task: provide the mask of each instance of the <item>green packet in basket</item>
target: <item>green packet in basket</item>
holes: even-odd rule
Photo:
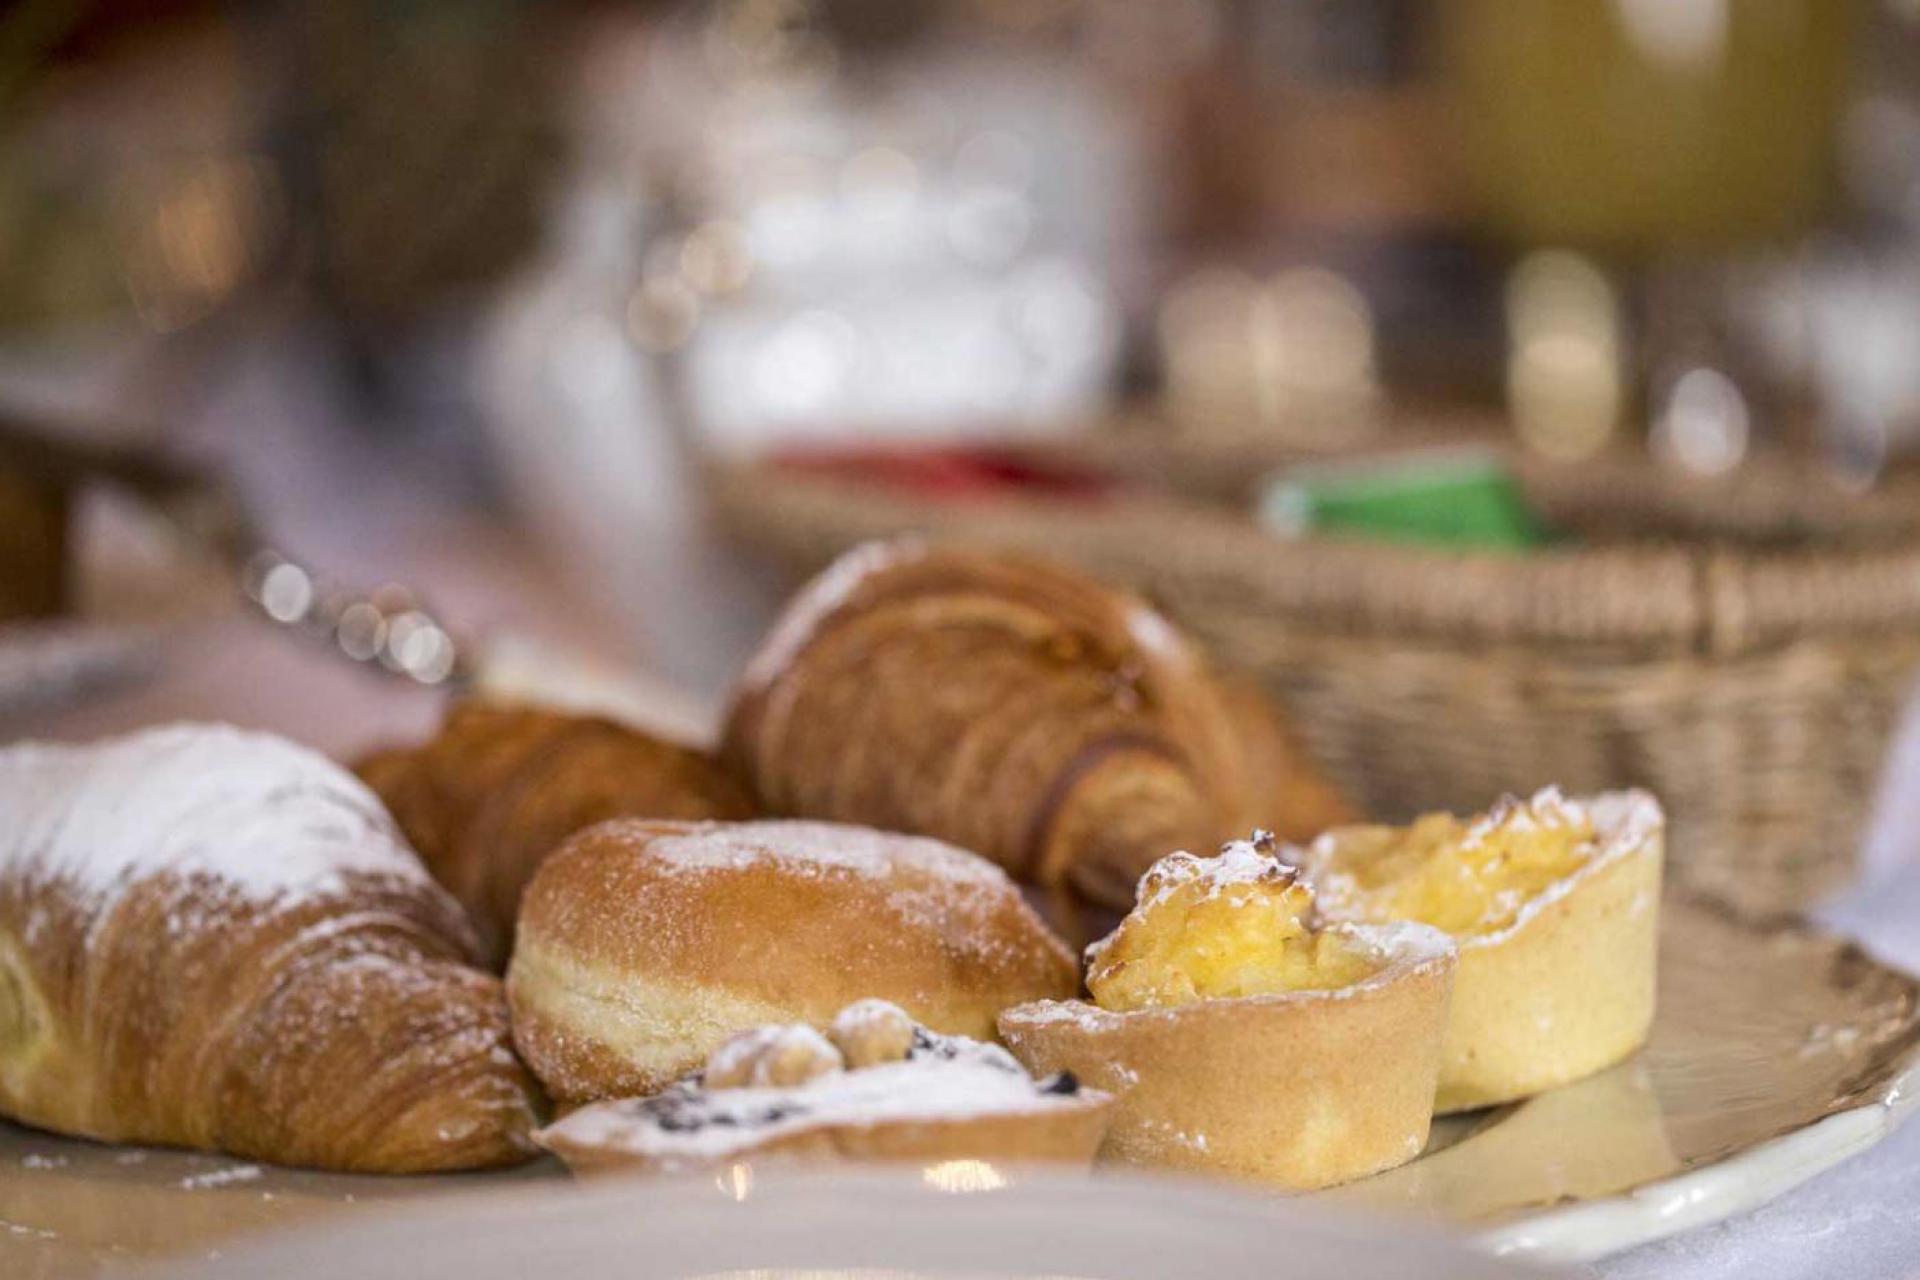
[[[1297,465],[1267,478],[1260,491],[1256,515],[1265,529],[1288,538],[1313,535],[1372,539],[1442,547],[1526,550],[1548,542],[1546,531],[1529,507],[1510,467],[1494,450],[1468,448],[1415,451],[1369,459]]]

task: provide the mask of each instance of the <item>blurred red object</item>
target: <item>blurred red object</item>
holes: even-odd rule
[[[1098,500],[1111,496],[1117,487],[1111,478],[1055,461],[1038,459],[1012,448],[985,446],[949,447],[881,447],[785,448],[772,458],[779,467],[957,500],[1010,493],[1041,494],[1071,500]]]

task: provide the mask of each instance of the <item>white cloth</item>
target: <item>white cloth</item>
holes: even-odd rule
[[[1753,1213],[1628,1252],[1598,1264],[1596,1272],[1613,1280],[1752,1280],[1913,1280],[1920,1275],[1920,1122],[1910,1122],[1874,1148],[1808,1182]],[[1824,922],[1854,937],[1883,959],[1920,973],[1920,706],[1915,706],[1893,754],[1865,853],[1866,873],[1861,884],[1818,913]]]

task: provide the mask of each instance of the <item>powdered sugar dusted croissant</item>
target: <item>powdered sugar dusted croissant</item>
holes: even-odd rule
[[[932,835],[991,857],[1020,878],[1045,884],[1070,883],[1095,900],[1124,908],[1145,867],[1173,849],[1209,847],[1257,822],[1272,822],[1273,779],[1258,773],[1226,694],[1192,643],[1148,604],[1064,568],[1011,553],[935,548],[906,542],[863,546],[849,553],[800,593],[745,670],[726,727],[723,754],[755,788],[765,809]]]
[[[32,1125],[93,1138],[214,1149],[272,1162],[366,1172],[415,1172],[506,1164],[529,1157],[535,1107],[530,1079],[512,1054],[499,983],[473,967],[478,945],[457,904],[431,881],[373,795],[345,770],[280,738],[221,727],[182,724],[81,747],[27,744],[0,752],[0,1113]]]

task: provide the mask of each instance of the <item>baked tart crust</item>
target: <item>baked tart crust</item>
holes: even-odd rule
[[[1209,861],[1174,854],[1143,878],[1137,908],[1111,939],[1093,948],[1089,988],[1126,1008],[1105,1008],[1089,1001],[1040,1001],[1008,1009],[998,1019],[1001,1035],[1016,1057],[1037,1074],[1065,1071],[1119,1098],[1100,1157],[1114,1162],[1229,1175],[1296,1191],[1331,1185],[1403,1163],[1422,1151],[1428,1135],[1455,958],[1453,943],[1440,931],[1418,924],[1312,926],[1310,893],[1259,844],[1239,843]],[[1117,998],[1113,984],[1142,963],[1154,970]],[[1273,944],[1264,954],[1244,950],[1259,935]],[[1172,887],[1157,875],[1179,858]],[[1293,943],[1307,949],[1291,958],[1276,953]]]
[[[1570,800],[1550,787],[1523,801],[1510,798],[1470,824],[1436,815],[1406,829],[1348,828],[1331,831],[1305,848],[1282,851],[1312,882],[1324,915],[1353,922],[1419,918],[1451,927],[1460,952],[1435,1110],[1446,1113],[1512,1101],[1585,1077],[1623,1060],[1646,1042],[1655,1010],[1659,904],[1664,848],[1664,816],[1655,797],[1638,790]],[[1407,875],[1368,879],[1368,856],[1381,857],[1379,841],[1419,830],[1422,824],[1453,824],[1424,850],[1425,868],[1408,865],[1427,882],[1409,891]],[[1545,836],[1553,846],[1538,858],[1513,844]],[[1468,882],[1467,906],[1446,897],[1447,881]],[[1502,892],[1502,856],[1525,865]],[[1461,862],[1460,842],[1476,842]],[[1441,867],[1435,859],[1455,859],[1459,866]]]

